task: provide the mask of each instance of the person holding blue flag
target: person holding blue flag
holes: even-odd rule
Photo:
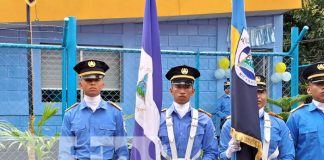
[[[161,155],[166,159],[196,159],[213,160],[217,159],[218,155],[217,139],[214,135],[215,130],[211,119],[204,111],[195,109],[190,103],[190,97],[194,95],[195,91],[193,86],[195,79],[200,76],[200,72],[196,69],[186,65],[182,65],[171,68],[166,74],[166,78],[171,81],[171,85],[170,92],[173,97],[173,104],[167,109],[162,110],[160,127],[159,131],[159,135],[162,145]]]
[[[287,124],[292,134],[292,136],[296,150],[296,160],[322,160],[324,157],[324,119],[324,60],[323,60],[311,65],[304,70],[303,74],[303,78],[308,80],[307,93],[311,95],[312,99],[311,103],[305,104],[298,107],[291,111],[291,113],[287,121]]]
[[[100,93],[104,86],[104,80],[105,72],[110,68],[105,62],[96,60],[85,60],[75,65],[74,69],[78,74],[80,78],[79,86],[84,92],[84,97],[82,101],[68,108],[65,112],[61,129],[61,133],[59,151],[59,160],[79,160],[102,159],[108,160],[109,159],[128,159],[128,150],[126,140],[126,135],[121,108],[114,103],[109,101],[109,102],[102,100]]]
[[[287,126],[283,120],[278,116],[273,113],[268,113],[264,111],[265,106],[266,108],[267,100],[266,79],[261,75],[256,75],[257,91],[257,99],[259,111],[259,118],[262,142],[262,160],[278,160],[276,159],[285,160],[293,160],[295,156],[295,152],[292,138],[291,137],[290,132]],[[231,122],[230,117],[225,123],[222,129],[220,137],[220,159],[225,160],[230,159],[236,152],[240,151],[240,142],[231,138],[230,132],[231,128]]]

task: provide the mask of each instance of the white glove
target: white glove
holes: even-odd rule
[[[238,141],[232,138],[229,142],[228,145],[228,147],[225,153],[226,153],[226,157],[229,158],[231,158],[233,154],[234,153],[241,150],[240,143],[240,141]]]

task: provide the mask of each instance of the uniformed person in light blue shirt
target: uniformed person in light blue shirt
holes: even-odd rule
[[[259,111],[260,128],[261,132],[262,143],[263,147],[262,160],[269,160],[267,159],[276,160],[278,159],[283,160],[293,160],[295,156],[295,152],[294,148],[293,141],[289,132],[289,130],[284,121],[274,114],[272,113],[267,113],[263,110],[266,105],[267,101],[266,80],[262,75],[256,75],[257,89],[257,99]],[[240,151],[240,142],[235,140],[231,138],[230,134],[231,126],[231,121],[232,120],[228,119],[223,126],[220,137],[220,159],[224,160],[229,159],[237,152]]]
[[[308,104],[303,105],[291,111],[291,113],[288,119],[287,124],[291,132],[294,143],[296,150],[296,160],[324,160],[324,61],[322,61],[317,63],[313,64],[305,69],[303,73],[303,77],[308,81],[307,92],[309,94],[312,96],[312,102]]]
[[[198,111],[190,103],[190,97],[194,95],[195,90],[193,86],[195,79],[199,77],[201,73],[196,69],[185,65],[181,65],[170,69],[166,75],[166,78],[171,81],[171,85],[170,92],[174,100],[172,105],[161,113],[161,120],[159,132],[159,136],[162,144],[162,157],[166,159],[196,159],[213,160],[217,159],[218,155],[217,141],[214,135],[214,127],[211,118],[206,113]]]
[[[219,117],[221,121],[221,125],[220,125],[221,127],[226,120],[226,116],[227,117],[231,115],[231,106],[230,89],[230,82],[228,78],[224,83],[224,93],[219,99],[218,97],[216,108],[216,112],[212,114],[215,115]]]
[[[87,60],[79,63],[73,68],[78,74],[80,78],[79,86],[84,92],[84,99],[79,103],[67,109],[65,113],[61,130],[59,153],[59,159],[62,160],[91,160],[103,159],[101,160],[116,159],[128,159],[128,150],[126,142],[126,133],[124,129],[123,119],[122,115],[121,108],[116,105],[112,102],[107,102],[101,99],[100,93],[104,86],[104,82],[103,80],[105,73],[109,68],[107,64],[101,61],[95,60]]]

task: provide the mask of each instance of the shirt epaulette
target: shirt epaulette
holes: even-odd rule
[[[76,103],[74,104],[65,110],[65,112],[67,112],[72,109],[76,107],[79,103]]]
[[[198,109],[199,112],[205,113],[208,117],[212,117],[212,114],[202,109]]]
[[[304,104],[302,104],[290,111],[290,113],[292,113],[301,108],[307,105]]]
[[[166,108],[164,108],[160,111],[163,112],[164,112],[168,109]]]
[[[227,119],[231,119],[231,115],[230,115],[225,118]]]
[[[110,101],[107,102],[117,109],[121,111],[122,111],[122,108],[115,103]]]
[[[278,115],[273,112],[268,112],[269,115],[276,117],[283,120],[283,117],[282,117]]]

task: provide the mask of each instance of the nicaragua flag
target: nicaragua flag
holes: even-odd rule
[[[232,0],[231,45],[231,102],[232,106],[231,115],[231,122],[232,126],[231,131],[231,136],[237,140],[241,141],[241,148],[243,149],[236,154],[237,159],[254,159],[259,160],[262,155],[262,147],[260,130],[257,101],[257,91],[252,57],[250,53],[251,50],[249,40],[246,23],[244,7],[244,0]]]
[[[156,4],[155,0],[146,0],[144,18],[143,22],[142,45],[139,69],[138,78],[136,97],[135,120],[133,143],[132,144],[131,159],[136,160],[141,160],[160,159],[160,148],[158,134],[160,122],[160,113],[162,102],[162,75],[161,58],[160,49],[159,28],[157,14]]]

